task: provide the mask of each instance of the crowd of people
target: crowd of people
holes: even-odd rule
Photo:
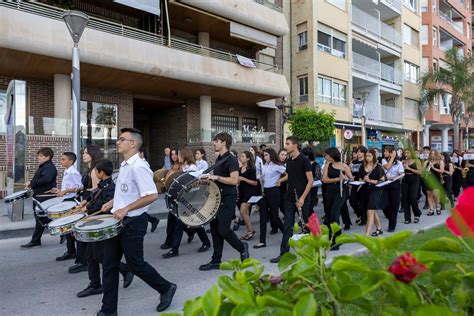
[[[442,153],[425,146],[421,152],[386,146],[382,150],[360,146],[347,153],[335,147],[327,148],[322,154],[324,161],[318,164],[319,157],[311,147],[302,147],[297,137],[291,136],[286,139],[284,148],[277,151],[264,145],[250,147],[239,153],[232,149],[232,137],[226,133],[219,133],[214,138],[214,150],[217,156],[212,174],[207,173],[209,166],[204,149],[192,150],[186,145],[178,149],[165,148],[163,166],[168,175],[174,172],[204,172],[202,178],[215,182],[220,190],[221,202],[215,217],[210,222],[210,229],[188,227],[169,211],[165,239],[159,248],[169,250],[161,256],[166,259],[178,256],[182,238],[185,232],[189,243],[197,233],[201,242],[198,252],[213,250],[211,261],[198,267],[203,271],[219,269],[225,240],[235,249],[243,260],[250,256],[248,243],[256,234],[251,218],[251,212],[258,212],[259,220],[258,242],[253,245],[254,249],[266,247],[267,227],[270,223],[270,234],[282,233],[279,253],[269,261],[276,263],[290,250],[288,242],[292,235],[295,222],[299,223],[303,234],[307,231],[305,226],[322,197],[322,222],[328,226],[333,250],[340,249],[336,238],[342,231],[331,232],[331,223],[342,223],[343,231],[349,231],[352,225],[365,226],[365,234],[376,237],[384,233],[380,217],[385,216],[388,220],[387,232],[396,231],[399,213],[404,213],[404,224],[419,223],[422,216],[440,215],[449,203],[453,204],[463,187],[474,186],[474,160],[464,158],[460,152]],[[67,251],[57,261],[75,259],[75,263],[69,270],[70,274],[88,270],[89,285],[77,294],[79,298],[103,293],[103,305],[97,315],[116,315],[119,272],[124,276],[123,288],[129,287],[135,274],[162,295],[157,311],[163,311],[169,306],[176,290],[176,285],[166,280],[144,260],[143,240],[149,222],[153,233],[160,221],[147,213],[149,205],[157,199],[159,190],[150,167],[141,132],[134,129],[123,129],[117,143],[118,150],[124,157],[116,181],[112,180],[113,169],[112,162],[103,158],[100,148],[94,145],[85,146],[82,159],[86,167],[82,176],[74,166],[77,156],[71,152],[62,153],[61,164],[65,169],[60,188],[56,185],[57,170],[51,160],[54,154],[50,148],[41,148],[37,154],[39,167],[32,180],[25,185],[34,191],[36,226],[31,241],[21,248],[31,248],[41,245],[41,236],[50,219],[38,215],[37,210],[46,199],[38,196],[51,192],[67,200],[82,200],[78,206],[87,214],[99,210],[112,213],[114,217],[127,223],[119,236],[98,243],[82,243],[69,234],[65,236]],[[236,233],[241,225],[246,228],[239,238]],[[355,213],[355,222],[351,220],[351,212]],[[102,283],[99,266],[103,266]],[[425,206],[420,208],[420,203],[423,199]]]

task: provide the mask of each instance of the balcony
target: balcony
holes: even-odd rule
[[[233,143],[256,143],[275,144],[276,138],[276,132],[270,132],[254,130],[245,131],[233,129],[231,130],[225,130],[233,137]],[[216,134],[223,131],[212,128],[211,130],[193,129],[188,130],[187,135],[187,140],[188,144],[199,143],[204,139],[213,139]]]
[[[281,13],[283,13],[283,8],[267,0],[254,0],[255,2],[263,5],[268,7]]]
[[[385,4],[385,5],[398,12],[401,12],[402,8],[402,0],[381,0],[381,2]]]
[[[452,18],[451,12],[442,12],[440,9],[439,14],[440,18],[445,21],[451,26],[455,29],[462,34],[466,33],[464,31],[463,21],[454,21]]]
[[[400,71],[389,65],[388,65],[381,63],[381,79],[390,83],[395,84],[401,85],[402,83],[402,75],[401,71]]]
[[[358,53],[354,52],[352,54],[352,67],[356,70],[373,78],[381,81],[378,83],[385,84],[383,83],[393,84],[401,86],[403,81],[402,72],[389,65],[382,63],[377,60],[370,58]]]
[[[352,5],[352,23],[355,28],[360,32],[370,38],[374,39],[391,48],[395,49],[399,52],[401,49],[402,39],[401,32],[390,26],[382,21],[378,18],[365,12],[362,10]]]
[[[362,108],[362,101],[358,100],[353,100],[353,118],[361,118],[364,111],[367,122],[368,123],[375,124],[385,126],[389,125],[399,127],[403,126],[403,111],[399,108],[383,105],[379,105],[374,102],[366,101],[364,110]]]

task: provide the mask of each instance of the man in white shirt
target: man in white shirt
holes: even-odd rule
[[[123,254],[132,273],[139,277],[161,294],[161,300],[156,309],[160,313],[170,306],[177,287],[176,285],[166,280],[150,265],[144,259],[143,239],[146,233],[148,221],[146,212],[150,204],[159,197],[153,179],[153,174],[147,163],[140,158],[138,152],[140,147],[143,143],[143,138],[140,131],[132,128],[125,128],[121,130],[121,134],[117,141],[118,152],[124,156],[116,183],[114,199],[107,203],[102,207],[103,212],[111,209],[114,219],[123,220],[124,227],[119,235],[105,241],[103,264],[103,292],[102,309],[95,315],[104,316],[117,314],[119,271],[120,260]]]
[[[385,198],[387,198],[386,206],[383,211],[385,215],[389,221],[388,228],[388,232],[394,232],[397,224],[398,211],[400,206],[401,197],[401,182],[399,179],[385,186],[384,185],[385,194]],[[387,180],[393,180],[398,177],[404,175],[404,169],[403,165],[399,160],[397,156],[397,152],[393,146],[388,146],[383,151],[384,155],[384,159],[382,161],[382,165],[385,171],[385,175]]]

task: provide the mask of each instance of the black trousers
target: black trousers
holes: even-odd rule
[[[262,206],[260,210],[260,243],[266,243],[267,219],[270,218],[271,223],[274,223],[275,227],[283,233],[283,223],[280,218],[279,215],[280,195],[280,191],[278,187],[273,187],[264,189],[265,197],[263,200]]]
[[[280,247],[280,254],[282,255],[290,250],[288,243],[289,239],[293,236],[293,227],[295,223],[295,218],[297,210],[298,212],[295,202],[287,200],[286,203],[284,218],[283,223],[283,234],[282,241]],[[302,213],[310,214],[309,213],[310,201],[310,197],[306,197],[302,209]]]
[[[360,186],[352,186],[350,193],[349,203],[357,217],[361,219],[361,223],[365,224],[367,220],[367,213],[362,210],[361,199],[361,195],[360,190],[358,190]]]
[[[400,207],[401,186],[400,181],[395,181],[385,186],[384,198],[388,199],[385,204],[384,203],[385,207],[383,211],[386,217],[389,221],[388,228],[390,230],[395,229],[397,224],[398,211]]]
[[[213,243],[213,248],[212,263],[220,263],[222,258],[222,253],[225,239],[233,248],[240,252],[244,251],[244,244],[236,235],[230,227],[236,207],[236,193],[232,192],[226,193],[221,196],[221,204],[217,213],[217,215],[210,223],[211,234]]]
[[[111,239],[104,241],[103,276],[103,290],[104,294],[103,298],[101,311],[105,313],[115,313],[117,310],[120,260],[124,254],[129,270],[140,278],[151,287],[162,294],[169,290],[171,283],[165,279],[150,265],[144,259],[144,252],[143,241],[147,230],[148,222],[147,216],[145,213],[139,216],[124,219],[124,227],[119,235]]]
[[[175,225],[174,233],[173,237],[172,246],[173,250],[178,251],[183,235],[185,227],[186,228],[192,233],[196,232],[198,235],[202,243],[206,245],[210,245],[211,244],[209,239],[203,227],[191,228],[189,228],[183,224],[183,222],[179,219],[177,219]]]
[[[46,225],[52,221],[52,220],[46,217],[38,217],[36,213],[38,207],[35,202],[33,202],[33,206],[35,221],[35,228],[32,237],[31,242],[34,243],[41,243],[41,238],[43,234]],[[39,202],[43,202],[49,199],[50,198],[45,198],[35,197],[35,199]]]
[[[411,221],[411,211],[415,217],[420,217],[422,213],[421,212],[418,205],[418,195],[420,183],[420,177],[417,175],[413,175],[407,174],[402,181],[402,208],[404,209],[405,221]]]
[[[453,174],[452,181],[452,190],[453,196],[457,198],[460,194],[462,185],[462,175],[461,171],[456,169]]]
[[[449,201],[452,205],[454,201],[453,198],[452,186],[453,182],[453,177],[445,174],[443,186],[445,191],[446,197],[449,200],[447,201],[442,201],[445,203]]]
[[[174,244],[173,243],[175,232],[177,217],[172,214],[170,213],[172,212],[168,212],[167,220],[165,244],[170,245]],[[185,226],[183,229],[188,235],[190,235],[194,234],[194,231],[193,231],[189,228]],[[148,221],[148,216],[147,219]]]
[[[87,253],[86,255],[87,244],[83,242],[75,240],[74,236],[71,234],[67,234],[65,238],[66,238],[67,253],[71,254],[75,254],[76,258],[75,263],[86,265],[87,263]],[[77,243],[77,248],[76,246]]]
[[[345,205],[344,216],[344,221],[346,225],[350,225],[350,219],[351,218],[347,219],[348,215],[347,204],[346,205],[347,195],[347,189],[343,188],[343,194],[340,193],[339,183],[329,185],[327,188],[325,196],[326,196],[326,201],[325,201],[327,213],[325,217],[324,223],[329,229],[329,238],[332,238],[332,234],[330,224],[335,223],[339,224],[339,218],[341,217],[341,213]],[[339,231],[334,235],[336,236],[341,234],[341,231]],[[346,222],[349,221],[349,224]]]
[[[104,255],[104,241],[100,241],[98,242],[92,242],[86,243],[86,250],[88,269],[88,274],[90,282],[90,286],[94,288],[101,288],[100,264],[102,264]],[[124,277],[128,270],[128,266],[124,263],[120,262],[119,267],[119,271]]]

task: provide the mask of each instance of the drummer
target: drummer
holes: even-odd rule
[[[118,220],[123,220],[124,227],[119,235],[104,242],[103,279],[103,293],[102,308],[96,315],[116,315],[118,302],[118,284],[120,260],[123,254],[131,271],[143,280],[151,287],[160,293],[161,297],[156,310],[161,313],[170,306],[176,290],[177,286],[163,278],[153,267],[144,260],[144,250],[143,243],[148,223],[146,213],[150,204],[159,197],[153,179],[153,174],[149,167],[139,156],[138,151],[143,142],[143,137],[140,131],[132,128],[121,129],[121,134],[117,141],[118,152],[124,156],[116,183],[114,199],[104,204],[102,210],[107,211],[111,209],[114,217]]]
[[[42,202],[51,198],[55,196],[53,195],[50,197],[40,197],[37,195],[42,195],[56,187],[57,170],[55,166],[51,161],[54,155],[54,153],[52,149],[48,147],[43,147],[38,150],[37,155],[37,159],[39,166],[32,180],[25,183],[25,187],[33,189],[33,196],[37,201]],[[20,247],[24,249],[41,246],[41,239],[45,225],[52,221],[45,217],[38,217],[35,211],[34,214],[36,221],[35,229],[30,242]],[[33,203],[34,210],[36,207],[35,203]]]
[[[113,172],[113,165],[111,161],[106,159],[104,159],[97,162],[94,170],[95,174],[99,180],[98,186],[98,190],[86,201],[81,202],[81,210],[90,214],[97,212],[97,210],[101,210],[103,204],[113,199],[114,196],[115,186],[111,176]],[[104,244],[103,240],[98,242],[94,242],[86,243],[86,254],[87,258],[88,274],[90,282],[88,286],[76,295],[80,298],[95,295],[102,294],[103,292],[101,283],[100,270],[99,264],[102,263],[104,252]],[[120,273],[123,275],[123,287],[125,288],[129,287],[132,282],[134,276],[133,273],[129,271],[127,265],[121,262],[120,261],[119,268]]]
[[[82,186],[81,175],[74,165],[76,161],[77,157],[74,152],[64,152],[61,156],[60,160],[61,166],[65,169],[60,189],[56,188],[51,189],[51,192],[55,193],[57,196],[65,198],[65,201],[69,200],[72,201],[75,199],[76,193],[80,190]],[[56,261],[63,261],[76,258],[76,251],[75,240],[71,233],[66,235],[67,247],[67,251],[63,255],[56,258]]]

